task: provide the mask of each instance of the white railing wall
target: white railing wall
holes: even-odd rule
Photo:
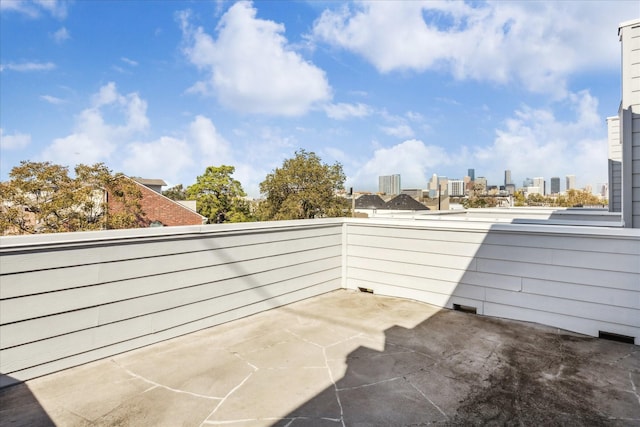
[[[636,344],[640,344],[640,233],[630,230],[592,227],[444,222],[433,222],[424,227],[423,221],[403,222],[370,220],[348,224],[346,257],[347,261],[346,283],[349,288],[364,288],[382,294],[409,298],[452,309],[454,305],[474,307],[478,314],[535,322],[595,336],[602,332],[634,337]]]
[[[4,238],[0,247],[0,358],[2,378],[5,385],[102,358],[229,321],[336,289],[341,286],[342,244],[342,222],[332,221],[306,221],[293,226],[288,222],[134,230]]]
[[[536,322],[598,337],[600,331],[633,337],[640,344],[640,230],[614,228],[492,223],[485,221],[424,221],[377,219],[329,219],[321,220],[180,227],[0,238],[0,372],[3,385],[25,380],[164,340],[337,289],[370,289],[376,293],[413,299],[448,308],[458,305],[473,307],[481,314]]]

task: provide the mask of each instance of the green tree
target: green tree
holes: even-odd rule
[[[84,195],[82,205],[85,210],[85,218],[92,220],[86,229],[122,229],[144,227],[149,226],[141,206],[142,192],[137,184],[131,179],[121,173],[114,173],[101,163],[90,166],[80,164],[75,168],[76,180],[81,182],[84,190]],[[95,213],[95,216],[89,215]],[[101,203],[97,204],[100,199]],[[106,195],[106,199],[102,195]]]
[[[163,195],[169,199],[178,201],[179,200],[187,200],[187,196],[186,191],[182,184],[178,184],[162,192]]]
[[[569,189],[566,193],[566,200],[564,206],[571,207],[585,206],[596,205],[600,205],[604,203],[596,196],[589,192],[585,190]]]
[[[75,168],[76,178],[71,178],[67,167],[45,162],[37,162],[23,161],[9,173],[10,180],[0,184],[0,233],[5,234],[21,234],[48,233],[91,230],[110,228],[127,228],[140,226],[140,220],[144,216],[140,207],[141,193],[134,183],[121,174],[112,174],[108,168],[101,163],[91,166],[79,165]],[[110,194],[115,211],[110,213],[105,194]]]
[[[526,198],[523,191],[516,191],[514,195],[514,206],[519,207],[526,206]]]
[[[197,177],[196,182],[185,190],[188,200],[196,200],[198,213],[208,218],[210,223],[238,222],[252,221],[248,201],[244,199],[246,195],[240,182],[231,177],[236,167],[223,165],[218,167],[211,166],[207,167],[204,174]]]
[[[331,165],[323,164],[320,158],[315,153],[300,150],[295,152],[294,158],[285,160],[282,166],[269,174],[260,185],[260,191],[265,197],[258,210],[260,219],[269,220],[303,219],[346,216],[350,215],[348,200],[336,195],[337,190],[344,189],[344,182],[346,178],[341,164],[337,163]]]

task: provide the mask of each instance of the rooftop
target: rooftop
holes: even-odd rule
[[[464,313],[414,301],[346,290],[337,290],[170,340],[32,380],[0,390],[0,425],[126,425],[147,426],[168,425],[295,426],[471,424],[578,425],[637,425],[640,421],[640,346],[587,337],[546,326]]]

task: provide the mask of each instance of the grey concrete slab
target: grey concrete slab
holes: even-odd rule
[[[640,425],[640,346],[590,338],[549,327],[443,310],[418,302],[341,290],[236,321],[0,390],[0,425],[131,426],[311,426],[428,425]]]

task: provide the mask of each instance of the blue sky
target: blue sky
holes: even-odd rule
[[[424,188],[432,173],[462,179],[470,167],[493,184],[501,184],[507,168],[518,186],[525,177],[562,177],[575,173],[578,186],[592,185],[595,192],[607,179],[607,140],[606,117],[616,115],[620,100],[620,48],[617,32],[618,24],[640,17],[638,1],[544,2],[381,1],[365,2],[307,1],[90,1],[0,1],[0,179],[6,180],[10,169],[22,160],[47,161],[70,166],[103,162],[112,170],[134,176],[163,179],[170,185],[189,185],[210,165],[235,165],[235,176],[251,196],[259,196],[258,186],[265,176],[300,149],[316,152],[327,163],[342,162],[349,186],[358,190],[377,191],[378,175],[401,173],[403,188]]]

